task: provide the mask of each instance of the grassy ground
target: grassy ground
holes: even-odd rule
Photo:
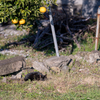
[[[0,82],[0,100],[100,100],[100,80],[99,76],[100,74],[100,70],[99,66],[91,65],[90,65],[85,62],[79,62],[82,63],[84,66],[84,68],[83,67],[83,66],[78,67],[77,65],[73,67],[74,66],[68,66],[70,67],[70,71],[65,73],[52,74],[48,74],[48,80],[44,81],[32,81],[34,82],[28,81],[27,82],[21,81],[12,81],[8,80],[7,83],[4,83]],[[37,60],[41,61],[42,59],[47,58],[53,56],[55,56],[53,45],[49,46],[51,47],[46,48],[46,50],[38,51],[32,48],[32,46],[29,46],[28,48],[28,43],[26,43],[27,45],[26,47],[25,44],[16,46],[12,46],[8,49],[11,50],[22,50],[26,51],[28,50],[30,54],[30,57],[28,58],[32,58],[32,61]],[[88,35],[86,31],[85,36],[87,37],[86,40],[81,42],[81,47],[80,49],[76,47],[75,43],[73,47],[74,49],[71,55],[73,55],[80,51],[93,51],[94,49],[95,43],[94,39],[95,37],[91,34],[93,33],[88,33]],[[11,42],[16,41],[18,41],[23,38],[29,36],[27,35],[23,36],[11,36],[7,38],[0,37],[0,49],[5,49],[9,48],[4,44]],[[10,58],[16,56],[14,55],[4,55],[0,54],[0,60],[2,60]],[[61,56],[62,55],[68,55],[70,54],[69,51],[68,51],[70,47],[66,47],[67,51],[68,52],[59,52]],[[29,59],[26,60],[26,65],[29,66],[31,66],[31,60]],[[80,69],[86,69],[82,71],[80,71],[80,70]],[[0,77],[0,81],[2,78],[4,77]],[[52,49],[49,48],[53,47],[52,48]],[[100,50],[100,48],[97,49]],[[99,43],[100,45],[100,42]]]
[[[100,78],[99,81],[98,81],[95,76],[88,75],[88,76],[81,73],[74,73],[70,72],[72,73],[63,74],[59,73],[61,74],[52,75],[48,75],[48,80],[46,81],[35,81],[31,82],[31,81],[20,83],[22,82],[16,83],[11,82],[9,83],[0,83],[0,96],[1,100],[33,100],[99,100],[100,98]],[[89,81],[90,80],[92,81]]]
[[[6,44],[12,42],[20,41],[20,40],[24,38],[29,37],[29,35],[26,35],[22,36],[10,36],[7,38],[1,38],[0,36],[0,49],[8,49],[9,47],[9,50],[20,50],[29,51],[30,53],[30,57],[33,58],[38,58],[36,59],[40,60],[42,56],[43,58],[48,57],[54,56],[56,55],[54,50],[54,46],[53,44],[46,48],[47,49],[41,50],[37,50],[32,48],[32,46],[29,46],[29,42],[26,42],[25,44],[14,46],[12,45],[8,47]],[[95,47],[95,40],[94,42],[95,37],[94,37],[91,35],[92,36],[87,35],[87,36],[86,35],[87,39],[86,41],[82,41],[81,44],[81,48],[77,48],[76,44],[74,42],[73,47],[73,51],[71,54],[70,51],[72,48],[69,46],[66,47],[66,51],[64,52],[60,52],[59,50],[59,54],[62,55],[68,55],[73,54],[73,55],[80,51],[93,51]],[[4,57],[1,55],[0,59],[2,60],[7,58],[6,57],[8,58],[7,55],[3,55],[6,56]],[[98,50],[100,49],[98,45]],[[87,32],[85,33],[87,34]],[[88,33],[90,34],[92,33]],[[99,43],[100,45],[100,42]],[[9,56],[10,58],[10,55]]]

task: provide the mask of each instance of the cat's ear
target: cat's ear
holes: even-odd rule
[[[47,77],[47,74],[46,74],[43,76]]]

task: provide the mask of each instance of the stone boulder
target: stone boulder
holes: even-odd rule
[[[26,65],[24,58],[20,56],[16,56],[16,57],[4,60],[0,61],[0,75],[5,75],[9,74],[20,71],[23,67],[24,69]]]
[[[80,52],[78,53],[74,56],[77,61],[81,60],[85,61],[90,64],[97,63],[99,62],[100,64],[100,51],[94,51],[90,52]]]
[[[87,58],[87,62],[89,62],[91,64],[96,63],[100,64],[100,51],[94,51],[90,52],[88,57],[85,57],[86,60]]]
[[[71,61],[71,59],[67,56],[62,56],[58,57],[54,56],[56,57],[52,57],[48,59],[45,59],[43,62],[46,67],[52,69],[56,67],[58,67],[57,69],[58,71],[58,68],[62,71],[66,72],[66,70],[67,72],[69,68],[68,67],[68,66]]]
[[[12,24],[13,25],[6,25],[4,26],[0,25],[0,34],[3,34],[5,38],[6,37],[13,35],[24,35],[26,32],[27,31],[23,29],[21,30],[16,30],[16,26]]]
[[[61,71],[62,70],[58,67],[51,67],[51,71],[55,73],[60,73]]]
[[[43,63],[41,62],[36,61],[32,62],[32,67],[38,71],[41,72],[47,72],[48,74],[49,70],[49,69],[45,67]]]

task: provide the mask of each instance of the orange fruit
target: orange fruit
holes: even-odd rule
[[[45,13],[46,12],[46,8],[44,7],[40,7],[40,11],[41,13]]]
[[[26,20],[22,19],[19,21],[19,25],[24,24],[25,24],[25,21]]]
[[[15,24],[19,23],[18,22],[18,20],[14,19],[12,19],[12,23]]]

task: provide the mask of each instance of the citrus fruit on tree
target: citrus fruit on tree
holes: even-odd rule
[[[18,20],[14,19],[12,19],[12,23],[15,24],[19,23],[18,22]]]
[[[0,0],[0,23],[6,22],[10,21],[8,20],[9,18],[12,22],[13,23],[18,27],[19,22],[20,23],[21,25],[23,23],[24,24],[23,27],[24,29],[24,26],[29,28],[31,27],[32,29],[32,26],[35,26],[31,23],[33,23],[37,20],[38,20],[39,17],[41,17],[41,13],[40,15],[41,11],[42,13],[46,12],[46,8],[44,6],[48,7],[50,4],[46,3],[50,1],[50,3],[55,4],[56,4],[56,0]],[[22,21],[20,22],[19,21],[21,18],[25,19],[25,21]],[[15,20],[20,19],[18,21],[18,22],[13,21],[15,19],[17,19]]]
[[[40,11],[41,13],[45,13],[46,12],[46,8],[44,7],[40,7]]]
[[[26,20],[22,19],[19,21],[19,25],[24,24],[25,24],[25,21]]]

